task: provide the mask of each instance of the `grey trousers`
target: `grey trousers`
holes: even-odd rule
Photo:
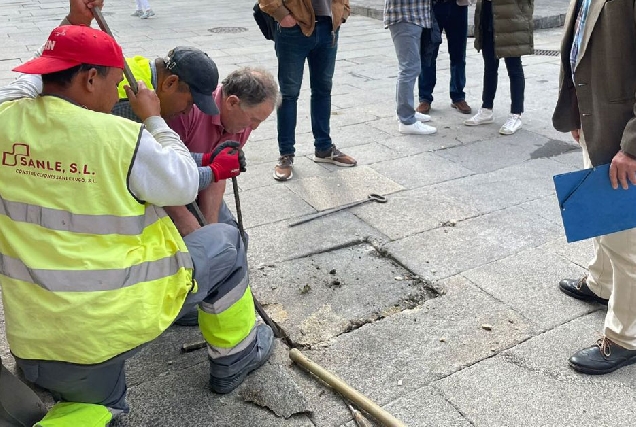
[[[420,47],[423,28],[417,25],[406,22],[400,22],[389,26],[397,57],[399,67],[396,91],[397,114],[400,121],[404,124],[409,125],[415,123],[414,87],[421,70]]]

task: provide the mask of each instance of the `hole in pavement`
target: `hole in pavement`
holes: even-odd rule
[[[294,344],[302,348],[327,345],[329,341],[371,323],[419,306],[425,302],[440,295],[430,282],[414,273],[399,262],[385,249],[374,243],[366,241],[344,247],[340,247],[275,264],[261,265],[251,272],[251,281],[256,296],[266,308],[268,313],[289,336]]]

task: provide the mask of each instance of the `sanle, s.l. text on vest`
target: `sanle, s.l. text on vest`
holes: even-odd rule
[[[56,41],[49,40],[48,39],[44,45],[44,50],[53,50],[56,43]]]
[[[38,176],[40,175],[28,171],[28,169],[35,170],[55,172],[65,175],[71,174],[80,176],[91,175],[87,182],[95,182],[95,178],[96,172],[92,171],[89,165],[73,162],[65,164],[60,161],[45,159],[39,159],[32,156],[31,147],[25,143],[14,143],[11,151],[3,152],[1,166],[16,168],[16,173],[23,175],[33,175]],[[45,175],[48,178],[61,178],[61,177]]]

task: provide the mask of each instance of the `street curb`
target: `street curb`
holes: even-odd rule
[[[558,28],[563,26],[565,21],[565,13],[556,15],[539,17],[533,18],[534,26],[534,30],[545,29]],[[351,15],[357,15],[364,16],[379,20],[383,20],[383,9],[377,9],[367,6],[351,5]],[[474,24],[468,24],[468,37],[474,37]]]

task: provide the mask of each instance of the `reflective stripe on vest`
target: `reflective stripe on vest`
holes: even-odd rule
[[[104,427],[108,425],[112,418],[112,414],[105,406],[94,404],[70,402],[61,402],[56,404],[50,409],[45,417],[33,427],[69,427],[73,426],[92,427]]]
[[[132,58],[126,58],[126,61],[133,75],[138,81],[140,80],[144,82],[148,89],[154,90],[152,83],[152,76],[150,64],[150,60],[141,56],[136,56]],[[118,86],[119,99],[127,99],[128,97],[124,89],[124,86],[129,84],[125,76],[124,79]]]
[[[220,300],[212,304],[204,302],[201,303],[198,317],[200,329],[207,343],[212,347],[216,347],[220,350],[233,348],[243,341],[250,333],[254,327],[256,320],[253,299],[246,275],[244,279],[229,293]]]
[[[0,267],[7,336],[12,353],[23,359],[55,360],[81,364],[99,363],[154,339],[172,324],[193,284],[192,277],[192,262],[184,242],[173,223],[162,208],[142,203],[131,194],[127,186],[128,176],[136,152],[141,126],[122,118],[93,112],[56,97],[44,96],[0,104],[0,182],[13,183],[0,187]]]
[[[146,227],[154,223],[162,217],[166,216],[165,212],[161,212],[161,216],[156,214],[156,210],[148,209],[145,214],[123,218],[110,215],[99,215],[101,216],[76,214],[63,210],[47,208],[31,204],[9,201],[5,201],[0,207],[0,215],[5,215],[17,221],[40,225],[51,230],[66,231],[71,231],[75,233],[88,233],[100,235],[116,234],[131,235],[140,235]],[[99,229],[94,228],[97,221],[100,225]]]

